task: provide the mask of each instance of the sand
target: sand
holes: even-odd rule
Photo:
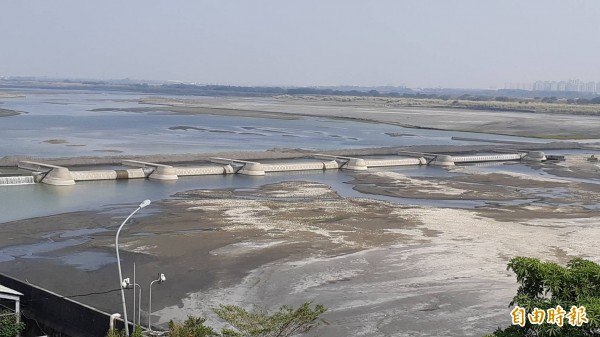
[[[543,138],[572,139],[600,139],[600,133],[596,127],[600,116],[575,115],[571,114],[473,110],[442,108],[429,108],[396,106],[376,98],[346,101],[342,100],[330,100],[325,97],[301,97],[279,96],[253,99],[232,97],[228,98],[209,99],[198,97],[191,99],[153,97],[144,99],[139,102],[146,104],[158,105],[158,107],[138,108],[142,111],[165,111],[177,113],[194,114],[233,115],[274,118],[290,118],[296,116],[304,116],[334,118],[391,124],[414,128],[421,128],[473,132]]]

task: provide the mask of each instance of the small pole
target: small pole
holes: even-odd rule
[[[138,313],[138,325],[142,326],[141,325],[141,308],[142,294],[142,290],[141,285],[138,284],[137,286],[139,287],[139,296]]]
[[[148,319],[148,330],[151,331],[152,331],[151,326],[151,313],[152,293],[152,284],[157,281],[153,281],[150,283],[149,290],[149,300]]]
[[[16,322],[19,323],[20,321],[20,299],[18,296],[15,301],[15,308]],[[16,336],[19,337],[21,336],[20,333]]]
[[[136,314],[135,316],[136,310],[136,306],[135,308],[136,300],[136,293],[135,289],[136,279],[136,266],[134,262],[133,264],[133,308],[133,312],[132,319],[133,327],[135,330],[136,322]]]
[[[20,321],[20,299],[18,296],[17,299],[15,301],[15,308],[16,320],[18,324]]]

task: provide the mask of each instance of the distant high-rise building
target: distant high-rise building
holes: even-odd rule
[[[569,80],[566,85],[566,91],[579,91],[579,80]]]
[[[534,82],[524,83],[505,83],[504,89],[536,91],[544,91],[548,92],[557,91],[567,91],[589,93],[596,93],[600,94],[600,82],[588,81],[587,82],[576,79],[573,79],[568,81],[546,81],[538,80]]]
[[[563,81],[561,81],[557,83],[557,91],[566,91],[567,89],[567,82]]]
[[[594,93],[596,92],[596,83],[592,81],[588,82],[587,82],[585,86],[585,92]]]

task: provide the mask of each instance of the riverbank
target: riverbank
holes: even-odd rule
[[[569,110],[574,106],[556,106],[557,110],[521,111],[503,110],[501,106],[493,109],[479,109],[475,106],[465,109],[458,107],[421,104],[408,104],[401,99],[370,97],[301,96],[277,96],[262,98],[229,98],[225,97],[213,98],[168,98],[154,97],[141,99],[139,103],[157,106],[144,108],[144,111],[167,111],[175,113],[196,114],[221,114],[244,113],[259,111],[282,116],[303,116],[332,118],[389,124],[412,128],[472,132],[551,139],[600,139],[600,132],[593,126],[598,122],[600,107],[595,105],[584,107],[591,110],[576,114]]]
[[[384,97],[346,96],[348,97],[334,96],[286,95],[278,97],[288,99],[293,99],[301,101],[324,101],[347,102],[356,102],[367,101],[382,105],[393,107],[411,107],[441,109],[467,109],[483,111],[523,112],[532,113],[570,114],[577,115],[589,115],[600,116],[600,104],[569,104],[565,101],[543,102],[539,100],[530,98],[500,100],[496,100],[491,97],[480,97],[480,99],[463,99],[459,98],[453,99],[427,98],[405,97]]]

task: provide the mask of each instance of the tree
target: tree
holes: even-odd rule
[[[126,335],[124,331],[124,330],[113,329],[109,329],[106,335],[106,337],[125,337]]]
[[[213,311],[221,318],[236,329],[224,329],[221,334],[225,337],[288,337],[307,332],[324,321],[318,317],[327,310],[323,305],[316,305],[313,310],[311,303],[307,302],[296,309],[290,306],[282,306],[278,311],[271,315],[265,310],[256,308],[250,312],[238,306],[228,305],[221,305]]]
[[[25,324],[22,322],[17,322],[17,317],[15,313],[10,311],[6,311],[2,310],[0,313],[0,337],[14,337],[21,333],[25,329]]]
[[[532,324],[531,319],[524,319],[523,326],[513,325],[505,329],[498,328],[491,336],[498,337],[548,336],[583,337],[600,336],[600,265],[590,261],[578,258],[572,260],[564,267],[552,262],[542,262],[538,259],[525,257],[514,257],[508,264],[507,269],[513,271],[516,275],[519,286],[517,293],[510,304],[510,307],[517,306],[524,308],[527,313],[532,313],[536,308],[542,311],[554,310],[558,306],[562,307],[567,314],[564,318],[564,322],[562,326],[542,320],[542,324]],[[572,306],[576,308],[584,307],[587,321],[579,326],[570,324],[568,319]]]
[[[106,334],[106,337],[125,337],[126,335],[125,330],[121,330],[112,328],[114,329],[109,329]],[[142,337],[144,336],[144,332],[143,328],[139,325],[135,325],[135,326],[131,332],[130,337]]]
[[[192,316],[188,316],[187,320],[183,324],[175,323],[171,320],[169,323],[169,337],[216,337],[220,335],[212,328],[204,325],[206,319]]]
[[[290,306],[282,306],[278,311],[270,316],[266,310],[258,309],[248,311],[238,306],[232,305],[221,305],[213,310],[220,318],[231,325],[234,329],[223,329],[220,334],[210,326],[205,325],[206,319],[204,318],[190,316],[182,323],[169,322],[169,337],[290,337],[307,332],[325,321],[319,318],[327,309],[322,305],[317,305],[311,308],[311,303],[307,302],[296,309]],[[123,330],[108,330],[106,337],[120,337],[124,336]],[[137,326],[136,330],[132,333],[132,337],[142,335],[141,327]],[[5,337],[13,337],[13,334]]]

